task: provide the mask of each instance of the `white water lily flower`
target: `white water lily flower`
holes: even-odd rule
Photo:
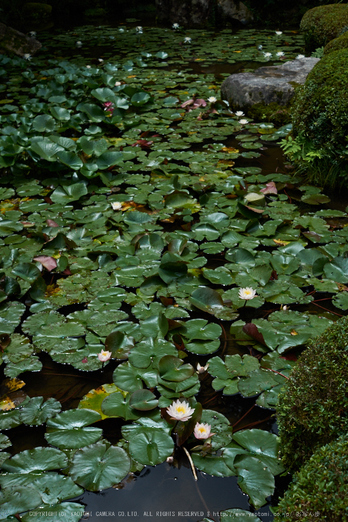
[[[284,56],[284,52],[280,51],[276,53],[276,56],[279,57],[283,57]]]
[[[242,288],[240,289],[238,294],[239,298],[245,300],[249,300],[253,299],[256,295],[256,290],[250,287],[245,287],[247,288]]]
[[[207,423],[199,423],[197,422],[194,429],[194,436],[198,439],[206,439],[213,435],[215,435],[211,433],[211,427],[212,426]]]
[[[172,419],[184,422],[190,419],[194,413],[194,409],[189,406],[188,402],[185,401],[181,402],[180,400],[176,400],[168,407],[166,411]]]
[[[249,123],[247,119],[242,119],[238,121],[240,122],[239,123],[243,125],[248,124]]]
[[[207,101],[211,103],[215,103],[217,100],[217,98],[212,96],[208,98]]]
[[[236,117],[240,117],[244,116],[244,112],[242,111],[236,111],[235,115]]]
[[[137,26],[136,28],[136,32],[139,34],[142,34],[143,33],[143,29],[142,26]]]
[[[27,53],[26,52],[23,56],[24,59],[30,61],[32,58],[31,54]]]
[[[262,50],[263,48],[264,47],[260,44],[258,47],[258,50]]]
[[[102,351],[98,354],[98,358],[101,362],[105,362],[107,361],[111,358],[112,354],[110,351],[105,350],[100,350]]]
[[[174,30],[179,29],[179,24],[177,23],[173,23],[172,27]]]
[[[91,69],[91,65],[86,65],[87,70],[88,69]]]
[[[296,56],[296,59],[301,59],[305,58],[305,55],[301,54],[300,54]]]
[[[122,208],[122,202],[112,202],[111,205],[114,211],[115,210],[121,210]]]
[[[282,31],[275,31],[275,34],[279,36],[280,35],[282,34]]]
[[[82,41],[76,41],[76,46],[77,48],[81,48],[83,44],[82,45]]]
[[[272,55],[273,54],[269,52],[265,52],[263,53],[265,58],[270,58]]]
[[[37,34],[36,31],[30,31],[29,34],[30,37],[36,37]]]
[[[205,366],[201,366],[200,363],[197,363],[197,367],[195,368],[197,368],[196,373],[201,374],[207,371],[208,367],[209,367],[209,363],[208,362]]]
[[[185,37],[184,39],[184,43],[191,43],[192,40],[191,37]]]
[[[123,84],[119,81],[116,81],[115,84],[115,86],[120,86]]]

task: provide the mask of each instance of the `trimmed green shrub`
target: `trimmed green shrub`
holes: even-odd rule
[[[290,471],[296,471],[308,460],[317,448],[332,441],[340,435],[348,432],[348,318],[344,317],[331,326],[320,336],[312,340],[308,347],[301,355],[286,384],[280,394],[277,415],[283,461],[286,468]]]
[[[348,49],[341,49],[325,55],[316,65],[309,74],[304,85],[297,88],[292,106],[292,119],[293,129],[291,138],[282,144],[285,152],[296,165],[306,173],[310,182],[333,188],[347,180],[348,172],[347,158],[348,154],[347,140],[348,132]]]
[[[332,40],[325,46],[324,51],[324,55],[326,55],[334,51],[336,51],[342,49],[348,48],[348,30],[346,30],[343,34],[336,38]]]
[[[348,25],[348,4],[329,4],[327,5],[319,6],[309,10],[304,15],[299,26],[304,35],[305,45],[306,52],[312,52],[317,48],[325,45],[331,40],[339,36],[343,28]]]
[[[299,471],[275,510],[277,521],[316,522],[326,520],[332,522],[348,522],[348,516],[348,435],[346,434],[336,440],[318,449],[304,466]]]

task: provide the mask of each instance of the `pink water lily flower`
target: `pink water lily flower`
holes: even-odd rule
[[[213,435],[214,435],[211,431],[211,427],[212,426],[207,423],[199,423],[197,422],[194,429],[194,436],[198,439],[206,439]]]
[[[104,109],[104,110],[108,112],[113,113],[114,109],[114,105],[113,102],[109,102],[111,101],[103,103]]]
[[[105,350],[100,350],[102,351],[98,354],[98,358],[101,362],[105,362],[107,361],[111,358],[112,354],[110,351]]]

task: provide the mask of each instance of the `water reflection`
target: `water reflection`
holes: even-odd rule
[[[110,489],[97,493],[86,492],[77,500],[86,505],[84,521],[93,522],[114,522],[118,521],[133,522],[147,521],[156,522],[199,522],[206,516],[217,522],[220,520],[218,512],[231,508],[238,508],[250,511],[248,498],[237,485],[237,477],[219,478],[198,472],[198,482],[194,481],[191,470],[183,466],[178,468],[164,463],[154,467],[145,467],[140,474],[124,484],[122,489]],[[270,522],[274,519],[267,505],[256,512],[263,522]]]

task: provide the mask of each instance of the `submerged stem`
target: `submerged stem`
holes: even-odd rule
[[[195,481],[199,480],[198,479],[195,468],[193,461],[190,454],[186,448],[184,446],[183,448],[186,454],[190,464]]]

